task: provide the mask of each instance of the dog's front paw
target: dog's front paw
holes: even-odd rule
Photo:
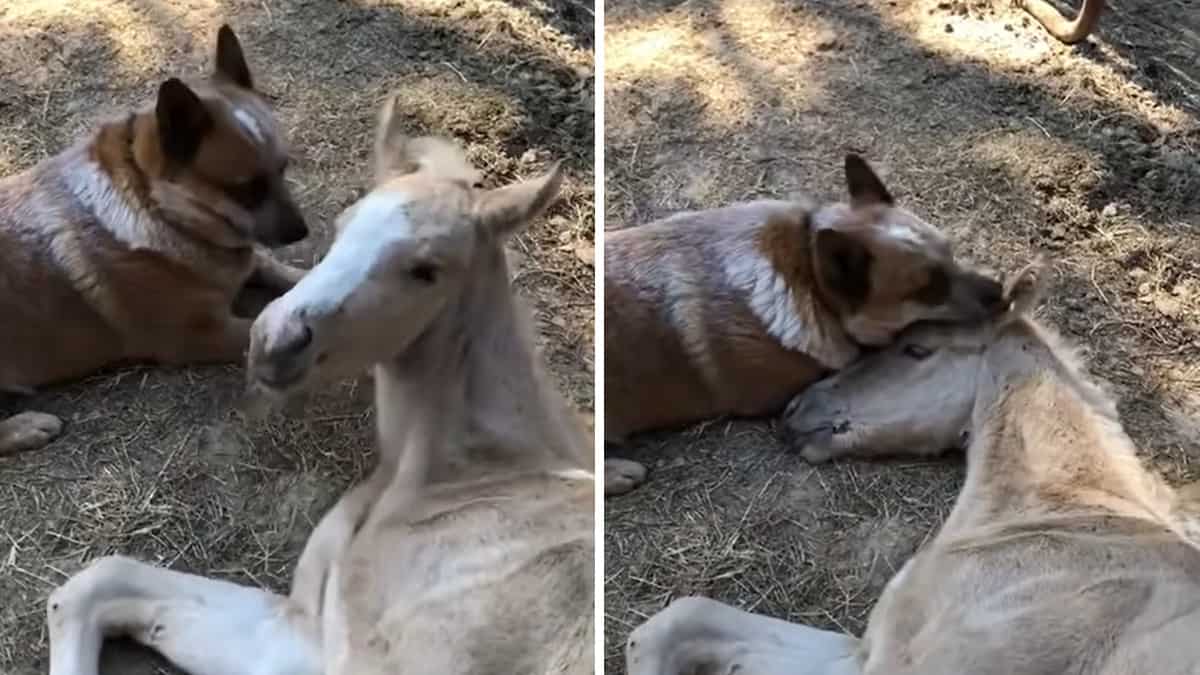
[[[627,460],[615,459],[605,459],[605,468],[604,491],[606,496],[619,495],[628,492],[644,482],[648,471],[645,466],[639,463]]]
[[[61,419],[52,415],[36,412],[24,412],[0,422],[0,455],[36,450],[46,445],[61,433],[63,426]]]

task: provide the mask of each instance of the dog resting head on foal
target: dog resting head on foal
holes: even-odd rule
[[[302,276],[302,272],[256,252],[254,247],[290,244],[305,237],[308,230],[284,180],[288,154],[286,141],[265,97],[256,90],[239,41],[227,25],[218,30],[214,71],[188,85],[175,77],[161,83],[154,103],[102,123],[76,144],[21,173],[0,180],[0,307],[6,318],[0,325],[0,391],[26,389],[75,378],[126,360],[174,363],[233,362],[241,359],[248,344],[250,319],[235,316],[232,309],[246,285],[276,297]],[[32,413],[9,419],[0,433],[0,453],[30,448],[48,440],[46,433],[29,433],[51,428],[48,417]]]
[[[792,397],[825,373],[844,367],[858,357],[861,345],[882,346],[906,326],[925,319],[970,320],[991,312],[1001,296],[998,282],[967,269],[955,260],[949,240],[934,226],[899,205],[866,162],[851,154],[844,163],[849,202],[824,204],[763,200],[706,211],[681,213],[654,223],[606,233],[605,250],[605,433],[609,441],[620,441],[625,435],[650,429],[675,427],[722,415],[761,416],[779,412]]]
[[[1066,379],[1078,383],[1100,410],[1110,410],[1112,406],[1087,379],[1078,377],[1073,352],[1061,344],[1056,336],[1026,317],[1039,298],[1048,272],[1041,260],[1009,278],[1000,311],[983,321],[949,322],[922,322],[905,329],[890,345],[863,358],[839,372],[810,386],[790,404],[784,415],[785,434],[808,462],[818,463],[845,456],[939,453],[951,448],[965,449],[971,440],[972,412],[976,406],[974,391],[986,373],[981,368],[988,350],[1000,351],[998,335],[1025,330],[1040,342],[1050,345],[1055,358],[1041,365],[1070,374]],[[937,412],[917,415],[917,409]]]

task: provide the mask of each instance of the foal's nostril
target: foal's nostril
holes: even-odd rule
[[[272,351],[278,354],[294,355],[301,352],[311,345],[313,338],[313,334],[311,329],[307,325],[303,325],[300,330],[277,343]]]
[[[305,325],[302,330],[301,334],[296,341],[294,348],[294,350],[301,350],[308,347],[312,343],[313,335],[311,328]]]

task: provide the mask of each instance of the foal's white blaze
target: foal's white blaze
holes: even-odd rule
[[[324,259],[302,278],[287,296],[293,306],[301,306],[314,315],[320,315],[337,310],[355,290],[365,282],[377,265],[379,257],[390,250],[390,244],[414,237],[414,229],[406,208],[408,201],[405,195],[394,192],[374,192],[365,197],[347,214],[348,219]]]

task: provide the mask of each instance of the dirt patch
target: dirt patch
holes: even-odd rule
[[[514,245],[517,286],[534,306],[540,343],[556,377],[582,410],[592,407],[593,274],[585,255],[593,240],[593,18],[590,4],[571,0],[520,2],[485,0],[375,2],[196,0],[169,3],[156,0],[39,0],[0,7],[0,172],[10,174],[59,151],[99,118],[147,101],[165,77],[209,69],[216,28],[227,20],[240,35],[258,86],[271,96],[294,146],[292,186],[315,228],[311,239],[281,253],[294,262],[310,265],[329,246],[332,216],[361,194],[367,174],[367,154],[378,105],[390,91],[401,90],[400,106],[413,132],[447,133],[463,142],[492,185],[536,174],[557,158],[565,159],[569,176],[561,202]],[[127,554],[180,569],[285,590],[296,558],[316,518],[372,465],[373,419],[354,382],[316,396],[304,416],[249,426],[233,411],[243,381],[239,367],[191,369],[129,368],[49,391],[0,411],[31,407],[63,416],[68,425],[63,437],[44,450],[0,461],[0,672],[20,675],[48,670],[43,604],[49,591],[89,559],[109,553]],[[105,673],[172,672],[139,650],[107,649]]]
[[[963,257],[1010,272],[1044,251],[1058,264],[1059,276],[1041,315],[1085,348],[1094,374],[1109,381],[1119,396],[1121,417],[1148,461],[1174,481],[1197,477],[1200,440],[1196,432],[1200,383],[1200,257],[1200,69],[1193,56],[1200,47],[1200,12],[1193,0],[1114,0],[1091,40],[1072,49],[1057,43],[1010,3],[987,1],[702,0],[643,2],[623,0],[606,7],[606,229],[636,225],[681,210],[797,191],[839,198],[841,157],[846,151],[864,152],[907,205],[949,231]],[[606,502],[605,611],[607,672],[623,672],[622,644],[631,629],[676,596],[696,593],[790,620],[859,633],[885,581],[942,521],[959,489],[964,467],[955,456],[927,462],[849,462],[814,468],[782,452],[768,423],[716,421],[684,432],[646,437],[621,453],[650,466],[650,482],[632,494]]]

